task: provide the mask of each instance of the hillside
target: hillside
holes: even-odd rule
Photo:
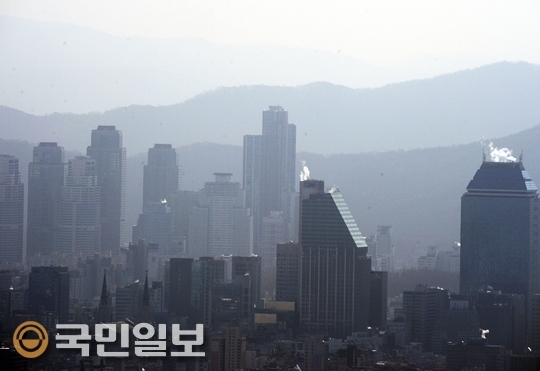
[[[199,142],[241,145],[244,134],[259,134],[261,130],[261,112],[270,105],[279,104],[289,111],[289,121],[297,125],[297,150],[325,154],[378,152],[455,145],[508,135],[532,127],[540,122],[540,66],[523,63],[500,63],[471,70],[463,71],[430,79],[406,82],[375,89],[353,89],[326,83],[317,83],[296,87],[249,86],[217,89],[197,96],[180,104],[160,107],[146,106],[129,106],[105,112],[80,115],[71,114],[31,115],[5,107],[0,107],[0,131],[5,139],[23,139],[31,142],[57,141],[67,149],[84,150],[89,144],[91,130],[100,125],[114,125],[123,131],[125,146],[129,154],[144,152],[155,143],[172,142],[176,147]]]

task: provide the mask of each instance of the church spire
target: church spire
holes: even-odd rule
[[[106,270],[104,270],[103,282],[102,289],[101,293],[100,306],[108,306],[108,293],[106,279]]]
[[[149,307],[149,297],[148,278],[148,271],[146,271],[144,288],[143,291],[142,299],[142,303],[143,307]]]

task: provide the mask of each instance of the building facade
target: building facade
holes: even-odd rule
[[[60,214],[62,199],[62,188],[65,182],[66,168],[64,161],[64,150],[55,143],[42,142],[33,149],[33,161],[29,164],[28,173],[28,206],[27,229],[27,256],[38,254],[47,255],[58,251],[59,241]]]
[[[484,162],[467,187],[467,191],[461,198],[461,220],[460,293],[469,295],[487,287],[507,293],[526,295],[527,301],[540,290],[538,239],[538,197],[537,188],[521,162]]]
[[[9,266],[23,263],[23,238],[24,200],[24,185],[21,181],[21,176],[19,170],[19,159],[13,156],[7,155],[0,155],[0,263]]]
[[[341,194],[336,188],[328,192],[324,192],[324,182],[316,180],[300,181],[300,226],[299,241],[302,251],[300,314],[301,325],[309,332],[325,333],[333,337],[343,337],[355,331],[365,330],[369,323],[371,260],[366,256],[367,246],[361,233]]]
[[[148,154],[148,163],[144,166],[143,175],[143,213],[147,204],[151,202],[153,203],[167,200],[171,197],[177,194],[179,187],[179,170],[176,151],[171,144],[155,144],[154,147],[149,149]]]
[[[84,156],[79,156],[74,159],[69,160],[65,185],[62,188],[62,200],[60,214],[59,241],[59,252],[67,254],[77,254],[88,256],[101,252],[101,234],[100,211],[101,189],[98,185],[96,170],[96,161],[92,158]]]
[[[98,129],[92,131],[91,140],[91,144],[87,149],[87,155],[96,160],[96,171],[98,184],[101,188],[100,216],[101,224],[101,247],[103,251],[111,251],[113,255],[118,255],[120,247],[126,243],[125,232],[126,179],[126,150],[122,146],[122,133],[113,126],[98,126]]]
[[[290,221],[291,200],[295,190],[296,178],[295,174],[296,168],[296,126],[288,123],[288,112],[279,106],[270,106],[268,110],[263,111],[262,135],[249,135],[244,137],[244,162],[243,185],[246,195],[246,207],[251,210],[254,220],[254,237],[255,253],[260,253],[262,238],[263,218],[269,216],[273,210],[282,212],[285,219],[285,228],[283,242],[290,240],[293,233],[290,226]]]
[[[249,210],[244,207],[243,193],[239,183],[230,181],[232,173],[214,173],[215,182],[205,182],[205,186],[199,193],[199,206],[194,208],[190,217],[189,246],[189,255],[193,257],[208,256],[219,256],[223,254],[231,254],[239,256],[250,256],[253,251],[253,235],[252,218],[249,214]]]

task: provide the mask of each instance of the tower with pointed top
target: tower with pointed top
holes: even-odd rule
[[[106,270],[104,271],[102,288],[100,298],[100,302],[95,314],[95,323],[105,323],[112,322],[114,317],[113,314],[113,309],[109,292],[106,279]]]
[[[148,271],[146,271],[144,285],[142,294],[141,301],[138,312],[136,316],[136,323],[150,323],[154,322],[154,312],[152,307],[150,304],[150,296],[148,282]]]

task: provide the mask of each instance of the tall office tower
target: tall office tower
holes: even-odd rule
[[[394,260],[395,248],[392,241],[392,226],[382,225],[377,226],[377,256],[380,263],[378,270],[383,271],[390,272],[394,271]]]
[[[263,269],[269,271],[274,272],[276,267],[276,245],[283,242],[283,238],[285,226],[285,220],[282,212],[273,211],[270,215],[263,218],[262,236],[261,243],[261,250],[259,255],[261,256]]]
[[[91,144],[87,149],[87,155],[96,160],[96,169],[98,184],[101,188],[101,202],[100,207],[101,229],[101,245],[102,251],[111,251],[113,255],[118,255],[120,247],[124,245],[125,241],[125,214],[126,192],[126,150],[122,146],[122,133],[113,126],[98,126],[97,130],[92,130],[91,140]]]
[[[539,278],[538,225],[538,195],[536,186],[523,166],[522,162],[484,162],[467,187],[467,191],[461,198],[461,220],[460,293],[470,295],[485,287],[489,286],[504,293],[524,294],[529,304],[532,295],[540,292]]]
[[[250,256],[253,250],[252,218],[248,210],[243,207],[243,193],[239,183],[230,181],[232,173],[215,173],[215,182],[205,182],[205,186],[199,193],[199,207],[193,209],[190,224],[189,256],[195,257],[204,256],[219,256],[223,254],[230,254],[242,256]]]
[[[172,226],[171,244],[173,251],[171,251],[171,255],[175,255],[183,253],[188,253],[189,249],[189,229],[190,219],[194,208],[198,207],[198,201],[199,197],[198,192],[192,191],[179,191],[176,196],[173,196],[168,204],[171,210]],[[203,246],[207,246],[205,242]]]
[[[371,260],[366,256],[367,246],[363,237],[340,192],[334,188],[329,193],[324,193],[324,181],[307,180],[300,182],[300,225],[299,242],[302,248],[300,320],[303,327],[310,332],[321,332],[333,337],[344,337],[352,332],[364,330],[369,324]]]
[[[511,350],[516,354],[521,354],[525,350],[526,342],[526,305],[524,295],[512,294],[506,294],[496,291],[482,291],[475,293],[474,304],[475,309],[478,314],[479,326],[482,329],[489,329],[489,333],[485,334],[486,342],[489,345],[503,345],[506,349]],[[538,327],[537,319],[532,316],[531,327],[529,327],[530,337],[532,341],[528,344],[533,350],[538,348],[533,348],[535,323]],[[534,304],[536,294],[531,298]],[[532,305],[532,313],[534,313],[534,305]]]
[[[193,259],[179,258],[172,258],[166,263],[165,286],[165,303],[169,314],[178,317],[193,317],[193,312],[191,303],[192,295],[192,277]]]
[[[39,322],[49,329],[54,329],[55,323],[67,323],[69,319],[69,292],[70,278],[67,267],[62,267],[50,266],[48,267],[32,267],[29,277],[28,300],[28,310],[30,314],[36,315]]]
[[[408,332],[407,336],[408,342],[421,342],[425,351],[431,351],[432,341],[432,337],[436,322],[440,314],[444,312],[449,307],[448,291],[440,288],[430,288],[423,285],[418,285],[414,291],[403,291],[403,306]]]
[[[179,188],[179,169],[177,161],[177,155],[176,151],[171,144],[155,144],[154,147],[149,149],[148,154],[148,163],[144,167],[143,194],[143,212],[145,211],[148,203],[160,202],[163,200],[169,200],[170,196],[176,195]]]
[[[288,123],[288,112],[279,106],[270,106],[268,110],[263,111],[262,136],[249,135],[244,137],[244,163],[243,186],[246,193],[246,207],[251,209],[254,220],[254,241],[256,248],[254,252],[258,253],[261,246],[262,228],[263,218],[270,215],[271,211],[280,211],[284,213],[285,223],[285,231],[282,243],[290,240],[293,233],[289,230],[290,218],[290,208],[291,196],[294,192],[296,179],[295,171],[296,161],[296,126]]]
[[[386,327],[387,321],[387,302],[388,272],[380,271],[372,271],[371,274],[370,301],[370,316],[368,325],[371,327]]]
[[[62,199],[62,190],[65,180],[64,150],[55,143],[42,142],[33,149],[33,161],[29,164],[28,175],[28,205],[27,228],[27,257],[36,254],[48,255],[58,250],[59,238],[60,211]]]
[[[7,266],[22,263],[23,257],[23,225],[24,203],[24,186],[21,180],[19,169],[19,162],[18,158],[8,155],[0,155],[0,263]]]
[[[100,188],[98,185],[96,173],[96,161],[92,158],[84,156],[77,156],[75,159],[69,160],[65,186],[62,187],[62,199],[60,219],[59,238],[59,252],[70,254],[80,254],[88,256],[101,251],[100,240],[101,231],[100,218]]]
[[[116,321],[126,321],[126,319],[130,321],[136,320],[136,317],[141,300],[141,282],[135,282],[123,287],[117,287],[116,292],[115,307],[114,316]]]
[[[192,271],[192,300],[191,300],[196,312],[196,316],[194,319],[196,323],[203,323],[206,325],[212,325],[212,320],[213,309],[212,306],[212,294],[214,285],[218,283],[223,283],[225,278],[225,261],[211,257],[202,257],[193,262]]]
[[[155,202],[150,202],[146,203],[145,210],[142,214],[139,214],[137,225],[133,226],[133,243],[143,239],[147,242],[151,243],[155,243],[159,245],[159,252],[161,256],[170,255],[174,252],[171,246],[172,222],[170,209],[166,200]]]
[[[298,300],[300,296],[301,286],[301,262],[302,250],[298,243],[290,243],[279,244],[277,245],[276,258],[276,301],[283,301],[294,302],[298,304]]]
[[[253,255],[254,256],[232,256],[232,275],[233,281],[246,276],[249,276],[250,296],[250,306],[249,312],[251,312],[253,307],[260,307],[261,276],[261,257]]]

